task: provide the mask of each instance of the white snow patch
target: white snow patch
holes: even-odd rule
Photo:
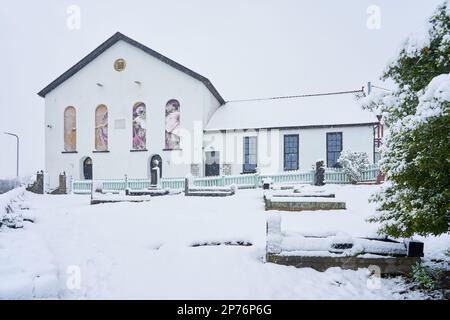
[[[266,249],[266,219],[277,212],[265,213],[261,190],[242,190],[233,197],[219,198],[187,197],[180,195],[168,197],[154,197],[151,202],[133,203],[115,203],[91,206],[89,196],[67,195],[58,196],[25,194],[39,220],[36,224],[25,223],[24,230],[0,229],[0,297],[5,299],[47,297],[66,299],[72,298],[181,299],[397,299],[422,297],[415,293],[399,294],[406,289],[402,279],[381,279],[380,289],[372,289],[367,285],[370,274],[365,268],[355,271],[332,268],[323,273],[307,268],[300,269],[263,262]],[[377,225],[366,223],[365,218],[374,213],[374,207],[367,202],[369,195],[376,191],[379,186],[327,186],[325,190],[345,199],[348,209],[344,212],[335,211],[323,212],[282,213],[282,230],[287,234],[298,232],[302,234],[333,234],[342,237],[344,231],[348,236],[369,235],[375,232]],[[66,287],[68,266],[79,266],[81,273],[80,290],[71,290]],[[245,240],[253,246],[211,246],[191,247],[192,243]]]

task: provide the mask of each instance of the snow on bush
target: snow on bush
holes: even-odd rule
[[[361,180],[363,171],[366,169],[369,164],[368,155],[364,152],[353,152],[350,150],[344,150],[341,154],[338,160],[339,164],[347,175],[352,183],[355,183]]]
[[[423,93],[419,97],[419,103],[414,116],[409,119],[409,126],[416,126],[427,123],[430,118],[443,116],[445,112],[448,112],[448,102],[450,102],[450,73],[448,74],[442,74],[433,78]]]
[[[9,227],[18,228],[22,227],[23,220],[18,203],[16,202],[23,200],[21,198],[25,191],[25,187],[20,187],[9,191],[3,194],[0,194],[0,227],[3,223]]]

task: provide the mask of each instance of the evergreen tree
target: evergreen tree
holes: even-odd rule
[[[372,199],[377,205],[378,214],[368,220],[383,225],[379,231],[395,237],[409,237],[415,234],[424,235],[437,235],[449,232],[450,192],[450,115],[450,2],[444,1],[429,20],[429,26],[427,34],[423,36],[410,38],[404,43],[397,59],[388,66],[382,78],[394,80],[397,88],[394,92],[374,94],[363,100],[363,106],[382,114],[385,123],[388,127],[388,132],[383,142],[381,166],[386,182],[380,191]]]

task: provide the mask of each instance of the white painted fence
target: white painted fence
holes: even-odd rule
[[[194,186],[201,187],[228,186],[233,184],[240,188],[256,188],[261,187],[262,181],[266,178],[272,179],[273,183],[280,184],[301,183],[310,184],[314,184],[314,170],[306,171],[290,171],[272,175],[246,174],[230,176],[199,177],[193,178]],[[150,187],[151,183],[149,179],[133,179],[126,178],[122,179],[98,180],[102,183],[104,191],[117,192],[128,188],[133,190],[146,189]],[[348,184],[350,181],[345,173],[340,169],[326,169],[325,176],[325,182],[331,184]],[[79,194],[87,194],[91,193],[92,180],[80,180],[76,181],[72,181],[71,186],[72,193]],[[178,189],[184,189],[185,182],[185,178],[180,177],[176,178],[161,178],[161,188]],[[361,182],[366,182],[375,181],[379,173],[379,168],[375,165],[370,165],[363,173]]]

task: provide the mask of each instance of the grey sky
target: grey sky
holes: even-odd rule
[[[0,131],[18,132],[21,137],[21,173],[25,174],[43,168],[44,146],[44,100],[35,94],[117,31],[121,32],[209,78],[226,100],[342,90],[358,89],[370,80],[376,82],[387,62],[394,57],[400,44],[408,34],[421,27],[442,0],[384,0],[310,1],[266,0],[262,1],[238,0],[186,0],[182,1],[96,0],[79,1],[47,0],[34,1],[14,0],[0,0],[0,37],[2,45],[0,52],[2,67],[0,75]],[[15,140],[0,133],[0,177],[15,175]],[[81,30],[70,30],[66,27],[67,7],[74,4],[81,8]],[[381,10],[381,30],[369,30],[366,25],[368,15],[366,11],[370,5],[377,5]]]

